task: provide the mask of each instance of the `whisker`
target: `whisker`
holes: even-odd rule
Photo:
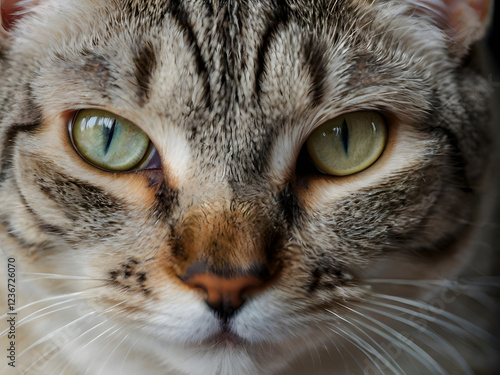
[[[380,315],[384,316],[402,323],[406,325],[416,329],[420,332],[424,333],[428,337],[437,341],[444,345],[439,348],[444,348],[450,355],[453,359],[459,362],[459,365],[465,373],[469,374],[473,374],[473,371],[457,350],[448,342],[429,328],[422,330],[422,327],[409,319],[398,316],[373,308],[368,307],[365,305],[361,305],[357,307],[363,309],[364,309]],[[426,345],[432,346],[434,350],[439,351],[432,344],[432,342],[426,341]]]
[[[381,322],[369,316],[360,313],[348,307],[340,305],[361,316],[381,328],[394,337],[392,337],[380,330],[366,323],[356,319],[357,322],[373,332],[384,338],[390,342],[395,338],[410,350],[406,352],[411,355],[426,367],[432,373],[438,369],[440,374],[447,374],[447,372],[424,350],[419,346],[406,338],[401,334],[392,328]],[[413,352],[416,355],[412,355]]]
[[[72,307],[77,305],[78,304],[73,304],[69,306],[63,308],[57,309],[52,310],[47,313],[37,316],[36,315],[42,312],[57,306],[69,303],[79,299],[68,299],[68,300],[56,303],[45,307],[35,311],[19,320],[19,322],[18,326],[21,326],[35,319],[37,319],[50,314]],[[32,316],[36,316],[34,318],[30,319]]]
[[[407,285],[424,288],[428,287],[439,286],[454,289],[466,290],[471,287],[491,287],[500,288],[500,277],[490,277],[482,276],[480,277],[471,278],[451,279],[420,279],[416,280],[412,279],[384,279],[378,278],[362,279],[362,283],[375,284]]]
[[[39,313],[40,311],[45,310],[48,308],[53,307],[51,306],[37,311],[20,320],[18,324],[17,323],[17,327],[21,327],[28,323],[32,321],[43,317],[49,315],[77,306],[77,304],[73,304],[73,305],[66,306],[61,308],[50,311],[38,316],[32,317],[34,318],[28,319],[28,318],[34,315]],[[5,336],[5,335],[9,330],[10,329],[6,329],[0,333],[0,336]],[[64,303],[71,302],[69,301],[65,301]]]
[[[425,310],[442,317],[448,319],[456,325],[451,324],[451,323],[437,317],[432,317],[406,308],[385,303],[378,301],[371,301],[371,302],[380,306],[395,309],[405,313],[410,313],[431,322],[438,322],[452,331],[461,330],[466,331],[477,337],[486,337],[495,342],[499,340],[483,329],[460,317],[421,301],[414,300],[406,298],[382,294],[373,293],[372,296],[391,301],[397,302],[409,306],[411,306]]]
[[[45,342],[53,337],[61,331],[69,326],[70,326],[97,313],[97,311],[92,311],[64,325],[53,331],[36,341],[30,345],[20,353],[19,352],[18,358],[22,357],[22,356],[30,350],[39,345]]]
[[[76,319],[69,323],[62,326],[39,339],[30,345],[25,349],[18,355],[18,359],[22,357],[31,350],[41,344],[45,343],[67,327],[72,325],[95,314],[97,312],[93,311],[88,313],[81,317]],[[24,370],[22,374],[26,373],[38,363],[47,356],[41,356],[35,361],[31,363],[29,367]],[[56,350],[59,348],[55,345],[51,351],[51,352]]]
[[[88,329],[77,337],[74,338],[69,342],[65,344],[69,346],[90,332],[106,323],[115,316],[119,314],[123,310],[116,313],[110,317],[97,324],[92,326],[92,328]],[[98,314],[95,318],[99,318],[104,315],[109,311],[112,311],[112,309],[126,302],[126,300],[112,306],[104,311]],[[71,354],[73,355],[68,356],[66,360],[67,364],[65,366],[61,371],[60,374],[63,374],[67,366],[71,364],[71,359],[74,357],[75,353]],[[79,348],[79,350],[83,350],[89,343]],[[96,311],[92,311],[91,313],[96,313]],[[60,366],[59,364],[54,371]],[[117,326],[115,324],[112,328]],[[91,314],[86,314],[89,315]]]
[[[103,338],[101,343],[99,347],[100,354],[99,355],[99,361],[101,362],[104,357],[105,353],[108,349],[108,348],[115,340],[116,333],[124,329],[119,325],[121,324],[117,324],[109,330],[113,329],[111,332],[107,333],[106,337]],[[102,373],[101,372],[103,367],[101,366],[97,373],[98,374]],[[106,361],[110,358],[111,354],[106,355]],[[94,371],[91,375],[95,375]],[[117,327],[119,328],[114,329],[112,328]],[[87,374],[87,371],[84,373]]]
[[[36,281],[42,279],[50,279],[73,280],[95,280],[95,279],[87,276],[69,275],[49,273],[22,272],[20,272],[19,275],[20,276],[26,275],[31,276],[37,276],[35,277],[30,279],[26,278],[20,278],[21,283],[22,282],[27,282]]]
[[[44,353],[43,355],[38,357],[38,359],[34,362],[29,365],[21,374],[22,375],[23,375],[27,374],[30,369],[38,363],[43,360],[50,360],[46,358],[48,357],[52,358],[53,353],[57,351],[59,349],[57,346],[53,346],[48,352],[49,353]]]
[[[334,342],[333,337],[332,339],[330,335],[328,335],[331,341],[337,349],[344,365],[345,373],[349,373],[348,370],[346,361],[344,361],[344,357],[342,353],[338,347]],[[354,361],[357,366],[358,364],[358,366],[361,371],[362,368],[362,364],[361,364],[359,356],[355,356],[351,351],[346,349],[347,353]],[[334,333],[339,337],[344,339],[348,341],[352,344],[359,350],[362,350],[354,344],[343,335],[338,332],[329,324],[329,330]],[[371,359],[368,355],[367,358]]]
[[[366,286],[385,284],[392,286],[396,285],[412,287],[423,289],[427,289],[436,293],[440,291],[445,292],[449,290],[457,293],[456,298],[460,295],[470,298],[479,303],[491,311],[496,310],[498,305],[497,301],[489,295],[486,289],[500,287],[500,278],[492,277],[476,277],[478,278],[455,280],[445,280],[441,279],[435,280],[419,280],[397,279],[367,279],[363,280]]]
[[[317,323],[316,322],[316,327],[321,330],[321,331],[325,336],[331,343],[335,348],[339,355],[341,359],[341,361],[344,366],[345,373],[348,373],[347,363],[343,356],[342,352],[333,338],[326,332],[324,330],[323,326]],[[348,353],[356,362],[356,360],[350,351],[348,351]]]
[[[351,330],[348,332],[338,327],[335,328],[342,333],[341,337],[342,337],[351,343],[357,348],[372,362],[379,372],[380,374],[384,373],[377,360],[378,358],[378,354],[371,345],[369,345],[361,339],[358,335],[354,334]],[[332,329],[332,327],[328,327],[334,332],[339,333]],[[361,365],[358,361],[358,363],[361,368]]]
[[[388,357],[386,358],[378,356],[377,360],[378,359],[382,361],[384,366],[390,369],[394,374],[398,374],[398,371],[394,366],[390,363],[389,358],[398,368],[400,372],[399,373],[405,373],[401,368],[387,352],[387,351],[380,346],[374,339],[358,326],[354,324],[345,317],[343,317],[336,313],[332,311],[327,309],[328,312],[334,315],[338,318],[352,326],[356,329],[360,331],[375,344],[375,346],[382,350]],[[366,344],[370,346],[375,353],[373,354],[380,354],[374,347],[366,343]]]
[[[67,344],[68,346],[72,344],[95,329],[99,328],[102,325],[108,322],[108,318],[100,323],[87,330],[78,336],[76,337]],[[71,361],[74,356],[77,353],[73,353],[73,354],[67,357],[66,360],[66,364],[62,369],[60,373],[61,374],[63,374],[67,367],[68,366],[72,363]],[[78,348],[78,350],[82,350],[92,342],[96,339],[102,335],[102,333],[99,335],[84,346]],[[97,316],[99,317],[101,316],[105,313],[102,313]],[[104,333],[105,333],[110,330],[109,329],[103,332]],[[60,365],[53,370],[57,370],[57,369]],[[110,328],[110,329],[114,328],[116,325]]]
[[[40,303],[47,302],[67,297],[71,297],[80,295],[85,294],[88,292],[86,291],[79,291],[81,292],[76,292],[72,293],[53,296],[38,300],[22,306],[23,307],[16,308],[16,312],[19,312],[25,310],[25,309]],[[9,315],[5,314],[1,316],[0,315],[0,319],[6,318]]]
[[[132,350],[139,341],[139,340],[140,339],[136,338],[135,342],[132,344],[124,357],[122,361],[120,372],[120,373],[124,373],[124,370],[125,364]]]
[[[126,334],[121,340],[114,348],[109,354],[102,364],[97,374],[101,374],[105,367],[108,361],[113,355],[115,352],[125,340],[129,337],[130,333]],[[125,328],[121,327],[122,330]]]
[[[118,326],[118,324],[116,324],[114,325],[103,332],[90,341],[86,344],[84,345],[80,348],[78,349],[82,350],[84,349],[97,340],[105,334],[111,330]]]

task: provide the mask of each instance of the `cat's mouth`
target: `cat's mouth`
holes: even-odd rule
[[[226,324],[221,326],[221,331],[213,335],[205,340],[204,344],[208,346],[215,347],[233,347],[243,345],[245,340],[233,332]]]

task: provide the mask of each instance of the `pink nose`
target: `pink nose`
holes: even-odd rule
[[[264,281],[254,276],[241,276],[230,278],[224,278],[213,274],[206,273],[204,274],[197,274],[186,280],[182,280],[188,285],[197,288],[203,289],[207,294],[207,301],[208,305],[215,308],[219,308],[221,306],[230,306],[235,309],[241,306],[243,302],[243,297],[245,293],[252,289],[260,287],[264,282]]]
[[[249,274],[245,274],[228,277],[219,276],[213,273],[207,271],[207,267],[200,267],[199,263],[190,267],[184,276],[180,276],[181,280],[190,287],[201,289],[205,291],[207,295],[206,302],[221,318],[227,319],[243,304],[246,294],[254,291],[265,284],[264,278],[257,275]],[[194,272],[198,269],[203,272]]]

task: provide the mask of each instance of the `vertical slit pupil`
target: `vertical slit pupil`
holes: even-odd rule
[[[346,119],[344,119],[342,124],[341,133],[342,141],[344,149],[346,155],[348,154],[349,138],[349,132],[347,123]]]
[[[116,119],[114,119],[111,127],[110,128],[106,126],[104,128],[105,135],[109,138],[107,138],[107,143],[104,150],[105,154],[107,154],[112,141],[116,125]]]

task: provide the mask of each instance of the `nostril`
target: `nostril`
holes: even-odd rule
[[[265,281],[253,276],[241,276],[229,278],[225,278],[212,274],[205,273],[192,276],[191,278],[183,280],[187,285],[204,290],[207,294],[207,302],[210,306],[229,305],[237,309],[243,302],[244,293],[261,286]]]
[[[185,276],[179,277],[183,282],[191,287],[203,290],[207,293],[206,303],[221,319],[226,320],[230,317],[243,305],[246,294],[250,293],[262,287],[266,281],[262,278],[252,275],[242,275],[230,277],[224,277],[209,272],[199,273],[192,273],[189,269]]]
[[[236,307],[231,304],[232,303],[224,302],[224,301],[216,305],[210,303],[207,299],[206,303],[213,311],[218,318],[224,322],[225,322],[232,317],[237,310],[241,307],[243,303]]]

